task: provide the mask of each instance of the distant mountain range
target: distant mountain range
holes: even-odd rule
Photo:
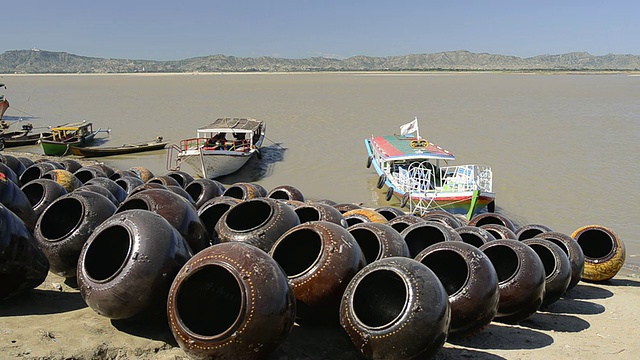
[[[182,73],[205,72],[277,72],[348,71],[640,71],[640,55],[611,55],[595,56],[585,52],[578,52],[556,55],[543,55],[527,58],[484,53],[474,53],[462,50],[425,54],[417,54],[383,57],[356,56],[341,60],[321,57],[315,57],[303,59],[288,59],[262,56],[248,58],[220,55],[214,55],[174,61],[164,61],[98,58],[81,56],[64,52],[56,52],[33,49],[6,51],[0,55],[0,73],[5,74],[23,73],[28,74],[73,73]]]

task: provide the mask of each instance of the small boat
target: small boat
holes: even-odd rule
[[[64,124],[51,129],[52,137],[48,138],[43,137],[39,140],[45,155],[63,156],[69,153],[72,147],[81,147],[90,145],[93,142],[96,135],[101,132],[105,132],[110,133],[109,129],[105,130],[99,129],[94,131],[92,128],[92,123],[84,121],[83,122]]]
[[[486,207],[491,213],[495,208],[495,195],[492,184],[492,171],[489,166],[476,164],[466,165],[449,165],[449,162],[455,160],[455,156],[450,152],[419,136],[418,118],[400,127],[400,135],[372,136],[364,141],[368,154],[367,167],[373,166],[378,175],[377,188],[387,187],[385,199],[390,202],[394,195],[400,199],[401,207],[409,207],[411,212],[421,214],[434,209],[440,209],[455,213],[465,214],[470,219],[474,213]]]
[[[5,95],[4,94],[0,94],[0,118],[1,120],[5,112],[9,107],[10,105]],[[2,87],[6,89],[6,85],[1,83],[0,82],[0,87]]]
[[[51,132],[36,133],[32,133],[33,125],[30,123],[22,125],[22,130],[8,132],[0,131],[0,138],[4,145],[4,147],[14,147],[21,146],[34,145],[38,143],[41,138],[51,138],[52,134]]]
[[[172,170],[179,170],[183,162],[189,165],[195,170],[197,176],[212,179],[235,172],[239,169],[255,154],[260,157],[259,147],[264,142],[266,126],[263,121],[247,118],[218,118],[213,123],[197,129],[195,138],[181,140],[179,145],[173,144],[169,149],[167,156],[167,169]]]
[[[163,141],[163,137],[159,136],[155,140],[128,144],[124,144],[120,146],[108,146],[86,147],[71,147],[70,149],[73,155],[85,157],[99,157],[134,153],[157,150],[164,149],[168,143],[167,141]]]

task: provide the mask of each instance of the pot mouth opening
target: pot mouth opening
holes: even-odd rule
[[[448,249],[439,249],[431,251],[422,258],[420,262],[432,270],[441,282],[449,297],[452,297],[459,293],[468,283],[470,276],[470,269],[464,257],[456,251]]]
[[[554,276],[557,266],[556,258],[553,252],[546,246],[542,244],[536,243],[529,244],[529,246],[535,251],[542,262],[544,269],[545,273],[545,277],[548,281]]]
[[[408,285],[401,275],[392,269],[381,268],[366,274],[356,282],[351,302],[354,316],[358,322],[372,330],[387,328],[397,322],[407,310],[409,295],[409,289]]]
[[[26,184],[33,180],[40,178],[43,174],[43,170],[36,166],[31,166],[24,171],[19,178],[22,183]]]
[[[139,199],[133,198],[134,199],[129,199],[122,203],[121,204],[118,208],[116,212],[116,213],[120,213],[126,210],[134,210],[132,209],[146,210],[151,211],[149,204],[144,200],[143,199]]]
[[[606,259],[612,256],[616,249],[615,242],[613,238],[608,232],[597,229],[588,229],[577,236],[576,240],[582,249],[586,259]]]
[[[290,196],[290,192],[289,192],[282,189],[281,190],[277,190],[272,192],[269,196],[269,198],[283,200],[294,200],[292,196]]]
[[[83,264],[86,275],[92,280],[98,283],[106,283],[110,281],[120,274],[131,255],[132,242],[131,235],[126,227],[118,225],[114,225],[104,229],[94,237],[88,245],[84,258]]]
[[[234,333],[244,319],[246,293],[244,286],[238,279],[238,274],[224,266],[217,264],[209,264],[198,269],[185,278],[176,291],[176,311],[178,319],[188,333],[198,338],[205,339],[217,339],[227,337]]]
[[[478,248],[483,245],[484,245],[485,241],[480,235],[475,233],[469,232],[458,232],[461,237],[463,242],[464,242],[477,248]]]
[[[50,204],[41,216],[40,223],[40,231],[45,240],[52,242],[60,241],[73,232],[83,221],[85,212],[84,205],[81,201],[72,197],[64,197],[57,200]]]
[[[289,279],[300,277],[314,267],[319,261],[322,255],[323,247],[323,243],[319,234],[311,228],[301,228],[288,233],[280,238],[273,246],[271,252],[274,259],[282,268]]]
[[[261,199],[256,199],[242,202],[228,210],[226,216],[226,223],[229,228],[235,231],[242,232],[249,232],[261,227],[271,219],[274,211],[272,205],[268,202]]]
[[[482,250],[487,256],[493,265],[498,277],[499,284],[507,283],[515,277],[520,267],[520,259],[516,251],[507,245],[497,244],[495,245],[489,242],[487,247]]]
[[[445,233],[439,228],[432,223],[427,222],[416,227],[404,234],[404,238],[407,244],[411,258],[415,258],[421,251],[434,244],[447,240]]]
[[[187,186],[185,187],[185,191],[191,196],[194,201],[198,202],[204,194],[204,187],[201,183],[197,182],[192,182]]]
[[[32,182],[25,185],[21,190],[26,196],[30,204],[34,207],[40,204],[44,201],[45,187],[42,183]]]
[[[215,228],[218,222],[222,217],[233,205],[227,203],[219,202],[207,207],[201,211],[198,215],[204,225],[210,236],[216,233]]]
[[[297,208],[294,210],[298,217],[301,223],[303,223],[322,220],[321,214],[319,210],[312,206],[305,205]]]
[[[354,228],[349,231],[355,239],[363,253],[367,264],[371,263],[378,259],[382,256],[382,248],[380,240],[374,231],[366,228]]]

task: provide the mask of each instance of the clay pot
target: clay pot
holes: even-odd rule
[[[463,242],[453,241],[447,241],[434,244],[421,252],[415,259],[430,268],[440,280],[448,294],[451,311],[451,322],[449,331],[450,335],[471,335],[484,329],[493,319],[497,313],[500,295],[497,275],[492,263],[486,255],[475,246]]]
[[[58,183],[64,187],[67,192],[71,192],[83,185],[83,184],[75,175],[68,171],[63,169],[55,169],[47,172],[40,177],[46,179],[50,179]]]
[[[138,174],[134,173],[133,171],[127,170],[119,170],[119,169],[114,171],[114,173],[110,176],[108,178],[115,181],[123,177],[132,177],[139,178]]]
[[[96,167],[102,170],[105,174],[107,178],[111,177],[114,173],[115,175],[116,170],[113,168],[103,163],[96,163],[95,165],[91,165],[92,167]]]
[[[63,169],[73,173],[79,170],[83,166],[78,161],[71,159],[63,159],[59,162],[63,167]]]
[[[516,239],[519,240],[523,240],[535,237],[540,234],[553,231],[549,227],[539,224],[529,224],[523,226],[519,228],[515,231]]]
[[[39,218],[42,213],[53,201],[67,193],[66,189],[58,183],[50,179],[34,179],[20,189],[25,194],[35,213],[36,219]]]
[[[311,202],[295,208],[295,211],[301,223],[316,221],[326,221],[334,223],[346,228],[348,227],[347,221],[339,210],[330,205],[317,202]]]
[[[423,223],[427,221],[415,215],[409,214],[404,214],[406,215],[401,215],[389,220],[386,224],[392,227],[397,231],[401,233],[405,229],[410,226],[417,223]]]
[[[169,171],[164,175],[174,178],[182,188],[186,188],[187,185],[193,181],[194,181],[194,178],[189,174],[183,171]]]
[[[373,262],[364,268],[350,281],[342,299],[340,309],[340,323],[349,336],[355,347],[368,359],[428,359],[435,355],[442,347],[447,337],[450,323],[451,311],[446,291],[437,277],[428,267],[413,259],[400,257],[390,257]]]
[[[289,206],[277,200],[263,197],[259,197],[251,200],[246,200],[234,206],[222,215],[215,227],[215,231],[217,232],[220,242],[240,241],[256,246],[266,252],[270,250],[275,241],[283,234],[287,231],[300,223],[298,217],[293,209]]]
[[[4,300],[34,288],[43,283],[48,273],[49,265],[47,258],[40,249],[30,230],[25,225],[23,221],[5,206],[0,205],[0,284],[0,300]]]
[[[431,210],[419,216],[428,221],[434,221],[439,222],[452,228],[455,229],[462,226],[458,218],[454,215],[443,210]]]
[[[468,226],[477,226],[479,227],[486,224],[495,224],[504,226],[515,233],[516,229],[515,225],[513,223],[510,219],[503,215],[496,213],[483,213],[477,215],[470,219]]]
[[[171,191],[183,197],[184,198],[195,207],[196,204],[194,200],[189,193],[188,193],[181,187],[177,185],[169,185],[165,187]]]
[[[382,215],[373,209],[363,208],[346,211],[342,214],[344,218],[349,226],[364,222],[368,222],[387,223],[387,219]]]
[[[479,227],[488,231],[497,239],[512,239],[517,240],[517,236],[514,231],[510,230],[508,227],[498,224],[484,224]]]
[[[130,194],[137,187],[144,184],[143,180],[136,176],[124,176],[115,180],[116,184],[117,184],[124,189],[127,194]]]
[[[38,220],[34,230],[34,235],[50,263],[50,271],[65,278],[76,278],[78,259],[83,245],[101,223],[114,214],[116,207],[109,199],[100,194],[86,191],[75,191],[62,196],[55,200],[47,207]]]
[[[563,233],[550,231],[536,235],[535,238],[541,238],[552,242],[559,246],[568,257],[571,267],[571,279],[567,288],[569,290],[576,286],[581,279],[584,270],[585,262],[585,258],[581,247],[574,239]]]
[[[582,275],[582,281],[600,282],[608,280],[612,278],[617,274],[624,264],[626,256],[626,251],[625,246],[621,239],[610,229],[604,226],[598,225],[587,225],[576,230],[572,233],[571,237],[576,240],[583,252],[585,259],[584,269]]]
[[[135,174],[145,183],[155,176],[154,175],[149,169],[140,166],[136,166],[131,168],[128,170],[132,172]]]
[[[133,190],[132,189],[129,193],[127,197],[129,197],[133,195],[147,190],[154,189],[158,189],[163,190],[170,191],[166,186],[158,183],[147,183],[149,182],[136,186]]]
[[[33,230],[37,220],[37,216],[28,198],[22,191],[19,186],[12,181],[0,178],[0,203],[20,218],[24,223],[28,229]]]
[[[190,195],[195,202],[196,208],[200,208],[203,204],[213,198],[217,197],[222,196],[225,191],[224,186],[220,182],[209,179],[201,178],[192,181],[185,187],[185,191]]]
[[[282,185],[274,188],[267,193],[266,197],[275,199],[286,200],[294,200],[302,202],[306,201],[305,200],[303,194],[296,188],[292,186],[288,185]]]
[[[119,185],[113,180],[103,177],[99,177],[88,180],[84,185],[97,185],[109,190],[119,203],[120,203],[126,199],[127,193],[124,188]]]
[[[105,188],[98,185],[84,185],[75,190],[76,191],[87,191],[97,193],[104,196],[105,197],[114,204],[115,207],[119,206],[120,202],[113,195],[110,191]]]
[[[374,210],[376,211],[382,215],[387,219],[387,221],[392,219],[398,216],[406,215],[406,213],[402,210],[394,207],[388,206],[382,206],[384,207],[379,207]]]
[[[78,284],[81,295],[89,307],[99,314],[112,319],[127,319],[144,314],[156,317],[166,315],[166,304],[171,283],[180,269],[192,255],[188,246],[176,229],[158,214],[145,210],[127,210],[114,215],[97,227],[82,249],[78,264]]]
[[[236,198],[243,200],[249,200],[267,196],[267,191],[263,187],[255,183],[246,183],[240,182],[232,185],[224,191],[223,195]]]
[[[175,227],[189,245],[194,254],[211,245],[208,234],[205,227],[198,216],[196,208],[185,199],[169,190],[153,188],[130,194],[125,201],[121,203],[115,213],[119,213],[127,210],[136,209],[148,210],[158,214],[167,220],[171,225]],[[144,184],[147,185],[163,185],[157,184]]]
[[[362,209],[362,206],[357,204],[351,203],[340,203],[342,204],[337,204],[333,205],[337,210],[344,214],[345,213],[352,210]]]
[[[156,183],[161,184],[165,186],[167,186],[171,185],[180,187],[180,185],[178,181],[172,177],[165,175],[158,175],[160,176],[155,176],[147,181],[146,183]]]
[[[27,168],[25,170],[20,176],[20,183],[25,186],[29,181],[40,178],[45,173],[51,170],[56,169],[63,169],[62,165],[58,163],[45,161],[35,163]]]
[[[466,243],[470,244],[478,248],[484,244],[490,241],[496,240],[495,236],[490,232],[480,227],[470,226],[461,226],[461,227],[454,229],[461,237],[462,241]]]
[[[332,324],[337,324],[339,319],[339,305],[344,291],[351,278],[361,269],[365,266],[365,259],[357,242],[345,228],[333,223],[321,221],[303,223],[292,228],[282,235],[273,245],[269,253],[282,268],[293,286],[297,304],[297,317],[299,323]],[[241,206],[240,204],[231,209],[228,213]]]
[[[400,233],[388,225],[374,222],[362,222],[348,227],[347,229],[357,242],[361,249],[365,258],[367,264],[383,258],[395,256],[409,257],[409,251],[406,243]]]
[[[288,336],[293,326],[296,312],[293,289],[277,263],[265,253],[251,245],[237,242],[214,245],[197,254],[186,263],[173,281],[167,303],[168,320],[172,333],[178,344],[192,359],[263,359],[268,357]]]
[[[18,177],[23,173],[26,168],[25,164],[22,163],[19,159],[14,156],[7,154],[0,154],[0,163],[2,163],[9,167]]]
[[[91,179],[99,177],[103,177],[107,178],[108,177],[102,168],[95,166],[85,166],[73,173],[83,184]]]
[[[208,233],[211,244],[216,244],[220,242],[215,228],[222,215],[231,208],[241,202],[241,200],[225,196],[219,196],[204,203],[198,210],[198,214]]]
[[[568,257],[560,247],[553,242],[540,238],[525,239],[521,242],[531,247],[538,255],[543,263],[546,276],[545,281],[545,294],[543,298],[542,306],[547,306],[556,301],[564,294],[568,287],[571,277],[571,266]]]
[[[437,222],[425,221],[424,222],[411,225],[403,230],[400,234],[404,239],[409,249],[410,257],[414,258],[423,250],[436,243],[444,241],[462,241],[461,236],[450,227]]]
[[[18,157],[18,160],[24,165],[25,169],[34,164],[34,163],[31,159],[24,157]]]
[[[0,162],[0,181],[4,180],[8,180],[13,182],[14,183],[19,186],[21,186],[21,183],[18,176],[9,166],[4,163]]]
[[[541,305],[544,297],[546,276],[543,264],[536,252],[530,247],[515,239],[498,239],[482,245],[479,249],[491,260],[499,280],[500,300],[495,320],[507,323],[513,323],[525,319],[537,311]]]

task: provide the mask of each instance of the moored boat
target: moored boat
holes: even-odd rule
[[[218,118],[213,123],[197,129],[195,138],[181,140],[179,145],[175,144],[170,147],[167,156],[167,169],[172,170],[180,170],[181,164],[185,163],[191,166],[198,176],[211,179],[230,174],[238,170],[255,154],[260,157],[259,147],[264,142],[266,126],[263,121],[247,118]]]
[[[51,138],[41,138],[40,141],[44,154],[47,155],[62,156],[70,153],[70,148],[75,147],[80,147],[89,145],[93,142],[96,135],[100,132],[105,132],[110,133],[109,129],[105,130],[99,129],[94,131],[92,128],[92,123],[84,121],[82,122],[65,124],[51,129],[52,134]]]
[[[0,94],[0,118],[1,120],[5,112],[9,107],[10,105],[5,95],[4,94]],[[0,82],[0,87],[2,87],[6,89],[6,85],[1,83]]]
[[[386,200],[390,201],[395,195],[399,199],[402,207],[408,206],[411,212],[424,213],[432,209],[442,209],[454,213],[465,213],[469,219],[476,212],[486,207],[493,212],[495,205],[495,194],[492,183],[492,171],[489,166],[476,164],[462,165],[449,165],[449,162],[455,160],[454,154],[419,136],[417,118],[401,127],[400,135],[372,136],[364,141],[368,154],[367,167],[373,166],[379,176],[377,184],[378,189],[387,186]]]
[[[98,157],[136,153],[164,149],[169,142],[162,140],[164,139],[160,136],[154,140],[143,142],[124,144],[120,146],[107,146],[85,147],[71,147],[70,149],[73,155],[85,157]]]
[[[14,147],[21,146],[34,145],[38,143],[41,138],[51,138],[52,135],[51,132],[32,133],[33,125],[29,123],[22,125],[22,130],[12,131],[10,132],[0,131],[0,140],[3,144],[4,147]]]

